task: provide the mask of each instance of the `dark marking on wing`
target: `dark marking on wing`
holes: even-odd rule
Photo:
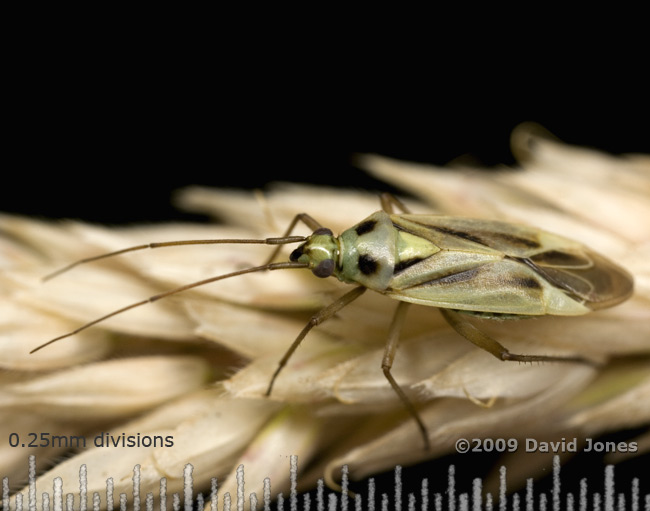
[[[441,285],[455,284],[457,283],[471,280],[475,278],[481,271],[480,267],[477,267],[464,271],[452,274],[419,284],[422,285],[432,284]]]
[[[470,241],[486,246],[488,246],[487,243],[480,238],[474,235],[469,233],[448,228],[444,227],[432,226],[426,226],[444,234],[455,236]]]
[[[541,247],[540,243],[532,239],[522,237],[507,233],[499,232],[490,232],[490,238],[507,243],[516,247],[523,248],[537,248]]]
[[[550,268],[541,267],[529,258],[512,258],[527,265],[548,282],[557,288],[561,289],[575,300],[582,300],[593,301],[592,293],[593,289],[589,282],[568,272]]]
[[[510,281],[513,285],[527,288],[532,289],[542,289],[542,287],[537,280],[531,277],[527,277],[525,278],[519,278],[511,279]]]
[[[511,320],[530,319],[535,316],[517,314],[503,313],[483,311],[474,311],[468,310],[454,309],[454,311],[461,314],[468,315],[476,317],[485,319],[502,320]]]
[[[409,259],[398,262],[394,267],[393,274],[397,274],[418,263],[424,259],[423,258],[415,257],[410,259]]]
[[[586,268],[592,266],[593,263],[588,258],[579,256],[575,254],[565,252],[558,250],[550,250],[531,256],[529,259],[535,263],[544,266],[574,268]]]
[[[374,220],[367,220],[355,226],[355,231],[359,237],[360,236],[373,231],[378,221]]]
[[[360,255],[358,259],[358,266],[360,271],[365,275],[371,275],[377,272],[378,267],[378,263],[375,259],[368,255]]]
[[[452,236],[504,252],[509,253],[508,247],[513,250],[516,249],[527,251],[531,249],[536,249],[541,247],[540,243],[533,234],[528,235],[524,230],[521,234],[509,232],[513,227],[503,222],[491,222],[483,223],[478,220],[473,228],[461,229],[444,226],[427,224],[419,221],[413,218],[407,220],[430,230],[436,231],[445,235]],[[509,226],[508,232],[503,231]]]
[[[418,284],[418,286],[423,285],[434,285],[438,286],[453,285],[463,282],[469,281],[473,279],[479,278],[480,274],[490,270],[487,269],[493,265],[488,264],[436,278],[429,281]],[[531,289],[542,290],[542,285],[534,277],[513,277],[508,280],[508,284],[517,287]]]

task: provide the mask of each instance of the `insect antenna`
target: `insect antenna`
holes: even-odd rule
[[[58,341],[74,335],[110,318],[132,309],[151,303],[170,296],[217,281],[250,273],[283,269],[300,269],[309,267],[308,263],[290,262],[269,262],[263,265],[247,268],[197,281],[154,295],[111,312],[87,323],[74,330],[53,339],[31,350],[30,355]],[[236,239],[192,240],[154,243],[139,245],[79,260],[68,265],[46,276],[43,280],[48,280],[70,270],[79,265],[106,258],[126,253],[145,249],[184,245],[239,243],[240,244],[259,244],[278,245],[303,242],[308,238],[301,236],[287,236],[278,238],[252,239]]]
[[[31,350],[30,355],[53,343],[76,334],[92,326],[112,317],[140,306],[148,304],[178,293],[217,281],[250,273],[269,270],[288,269],[300,269],[309,267],[308,263],[290,262],[276,262],[259,266],[247,268],[229,273],[205,279],[188,284],[157,294],[138,302],[123,307],[87,323],[72,331],[55,338]]]
[[[224,244],[256,244],[279,245],[302,242],[306,241],[307,238],[303,236],[286,236],[284,237],[274,237],[262,239],[215,239],[193,240],[184,240],[143,244],[130,247],[119,250],[77,260],[43,277],[41,281],[47,281],[71,270],[77,266],[95,261],[145,249],[151,249],[176,246],[191,245]]]

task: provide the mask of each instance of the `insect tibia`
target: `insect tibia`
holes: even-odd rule
[[[528,355],[514,354],[509,352],[501,353],[500,358],[505,361],[515,361],[524,363],[543,362],[561,362],[580,363],[597,367],[601,365],[596,362],[580,356],[557,356],[535,355]]]
[[[363,294],[367,289],[362,286],[358,286],[340,297],[332,303],[312,316],[309,321],[293,342],[280,361],[268,385],[265,395],[270,396],[276,379],[302,341],[306,337],[310,330],[332,317],[339,311]],[[271,263],[274,264],[294,264],[303,265],[303,263]]]
[[[43,277],[42,280],[47,281],[62,274],[67,272],[80,265],[132,252],[149,249],[189,245],[226,244],[254,244],[279,245],[304,242],[307,238],[303,236],[285,236],[260,239],[215,239],[193,240],[185,240],[165,242],[158,242],[138,245],[102,254],[81,259],[71,263]]]
[[[588,359],[578,356],[557,356],[535,355],[524,355],[512,353],[497,341],[484,333],[466,320],[459,312],[454,310],[441,308],[440,311],[444,318],[455,331],[478,347],[486,351],[502,361],[535,362],[564,362],[579,363],[598,366],[598,364]]]

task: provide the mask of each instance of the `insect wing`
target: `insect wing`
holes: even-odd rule
[[[628,272],[605,257],[583,246],[581,251],[551,250],[538,254],[527,259],[526,263],[549,282],[577,300],[581,300],[589,309],[596,310],[611,307],[626,300],[633,293],[633,278]]]
[[[424,305],[478,312],[519,315],[540,315],[547,314],[547,294],[556,294],[544,280],[531,269],[514,260],[502,259],[496,262],[479,263],[471,269],[430,278],[423,262],[419,266],[414,266],[395,276],[389,294],[394,298]],[[553,308],[574,311],[573,314],[584,314],[588,311],[561,292],[553,301]],[[432,256],[431,266],[435,268],[435,273],[440,274],[438,265],[444,258],[440,255]],[[467,258],[461,253],[457,259],[473,261],[473,257]]]
[[[433,242],[443,250],[463,250],[481,252],[496,252],[513,257],[528,257],[545,250],[543,246],[544,240],[540,239],[540,234],[546,234],[535,228],[522,225],[499,221],[458,217],[430,215],[392,215],[391,219],[397,229],[409,232]],[[579,243],[559,237],[564,245],[582,246]]]
[[[530,227],[498,221],[427,215],[392,215],[391,219],[402,237],[406,235],[426,239],[441,250],[425,258],[396,262],[394,276],[386,293],[397,299],[427,305],[479,312],[521,315],[580,315],[595,309],[608,307],[626,299],[632,292],[632,278],[627,272],[610,261],[572,240]]]

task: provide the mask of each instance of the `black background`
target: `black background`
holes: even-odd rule
[[[314,96],[307,105],[288,105],[282,97],[239,97],[244,105],[214,105],[214,98],[205,105],[202,100],[169,97],[117,98],[90,98],[87,90],[72,99],[90,103],[80,110],[79,105],[40,103],[34,116],[12,133],[9,151],[19,150],[5,165],[6,182],[0,194],[0,210],[57,218],[68,217],[97,222],[119,223],[168,220],[180,217],[169,201],[173,190],[192,184],[220,187],[263,187],[277,180],[379,189],[386,186],[373,180],[351,164],[352,154],[371,152],[404,159],[443,165],[456,158],[469,156],[478,163],[488,166],[514,163],[509,144],[510,131],[521,122],[534,120],[568,143],[591,146],[611,153],[650,152],[647,127],[631,112],[602,117],[596,112],[568,119],[536,105],[484,104],[468,98],[467,103],[440,108],[445,99],[432,91],[423,98],[389,106],[348,103],[330,108],[327,97]],[[162,101],[188,101],[180,111]]]
[[[509,56],[510,48],[483,51],[480,47],[456,56],[432,42],[419,47],[426,51],[414,58],[410,53],[363,47],[329,49],[326,41],[313,47],[298,40],[286,40],[278,47],[265,38],[246,48],[238,41],[213,40],[116,42],[116,35],[100,42],[65,36],[42,42],[15,56],[5,74],[4,144],[3,183],[0,193],[0,211],[50,218],[72,218],[115,224],[194,218],[176,212],[170,204],[171,191],[190,184],[224,187],[263,187],[274,181],[295,181],[376,189],[386,188],[351,165],[352,154],[368,152],[440,165],[466,155],[487,166],[514,163],[509,146],[510,133],[520,122],[535,121],[569,144],[585,145],[611,153],[650,152],[647,92],[643,70],[614,58],[609,61],[540,47],[524,61]],[[574,489],[582,476],[602,477],[602,461],[584,457],[573,465]],[[434,468],[422,466],[412,479],[433,470],[445,472],[448,463],[471,468],[487,462],[468,456],[444,460]],[[648,460],[621,467],[620,474],[640,475]]]
[[[513,163],[509,145],[510,132],[522,121],[535,121],[566,142],[598,148],[611,153],[650,152],[646,80],[640,68],[598,61],[567,68],[558,65],[559,54],[540,52],[523,66],[509,60],[508,54],[481,52],[481,47],[455,58],[432,43],[423,46],[427,58],[381,49],[359,53],[340,46],[332,53],[326,45],[296,54],[297,42],[232,49],[213,44],[200,48],[191,42],[149,47],[146,41],[97,41],[86,47],[86,41],[62,37],[13,56],[6,73],[3,185],[0,191],[0,210],[57,218],[70,217],[100,222],[119,223],[179,218],[168,200],[173,190],[189,184],[236,187],[262,187],[271,181],[296,181],[379,189],[383,187],[352,166],[349,159],[355,152],[372,152],[405,159],[443,164],[466,155],[487,166]]]

